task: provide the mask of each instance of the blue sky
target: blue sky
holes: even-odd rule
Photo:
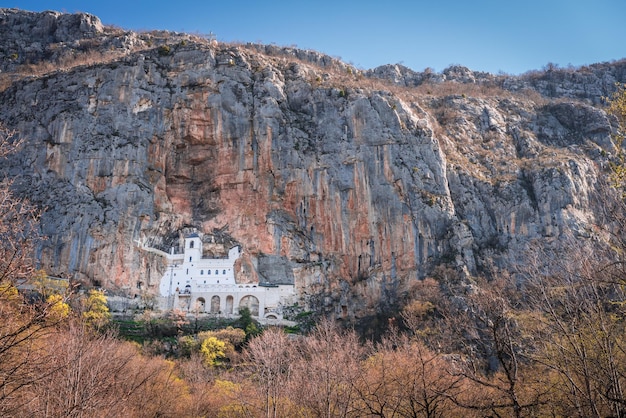
[[[213,0],[141,1],[137,0],[77,1],[36,1],[0,0],[0,7],[15,7],[31,11],[53,10],[69,12],[83,11],[97,15],[104,23],[135,30],[163,29],[205,34],[213,31],[219,41],[257,42],[315,50],[337,57],[362,69],[374,68],[378,65],[400,63],[417,71],[430,67],[439,71],[452,64],[461,64],[473,70],[514,74],[542,68],[548,63],[577,66],[626,58],[626,0],[453,0],[345,1],[272,0],[262,1]]]

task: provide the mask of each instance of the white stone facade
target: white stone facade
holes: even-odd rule
[[[222,317],[236,317],[239,313],[239,308],[245,306],[249,308],[253,316],[262,322],[283,321],[282,307],[294,303],[294,285],[238,284],[235,277],[234,263],[240,256],[240,250],[238,246],[229,249],[228,258],[203,258],[202,240],[196,233],[185,237],[183,253],[166,253],[155,249],[143,247],[145,250],[159,254],[166,258],[168,267],[160,282],[159,289],[161,307],[168,310],[177,309],[200,314],[207,313]]]

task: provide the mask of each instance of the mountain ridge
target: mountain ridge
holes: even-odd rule
[[[163,32],[137,33],[104,26],[92,15],[34,14],[13,9],[0,9],[1,66],[0,121],[27,139],[24,148],[0,169],[2,174],[15,179],[15,190],[47,210],[42,217],[42,229],[47,238],[37,253],[45,270],[132,297],[154,293],[164,268],[156,257],[139,251],[133,243],[139,239],[164,240],[191,226],[206,233],[221,231],[244,248],[238,280],[272,277],[281,271],[293,278],[304,310],[314,310],[356,321],[383,311],[396,309],[412,297],[410,283],[430,276],[443,280],[453,272],[464,289],[474,285],[474,278],[513,274],[528,247],[565,248],[568,239],[597,239],[601,198],[611,199],[612,193],[601,188],[615,150],[611,141],[612,123],[602,108],[603,98],[611,95],[617,83],[626,82],[626,60],[574,69],[552,68],[519,76],[478,74],[462,66],[452,66],[440,73],[414,71],[396,64],[363,71],[314,51],[258,45],[226,45],[194,35]]]

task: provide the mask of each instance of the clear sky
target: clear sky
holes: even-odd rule
[[[364,70],[381,65],[399,63],[420,72],[428,67],[440,71],[452,64],[460,64],[477,71],[516,74],[545,67],[548,63],[577,66],[626,58],[626,0],[399,0],[395,1],[375,0],[346,1],[338,0],[268,0],[264,1],[238,0],[100,0],[84,1],[62,0],[0,0],[0,7],[15,7],[31,11],[54,10],[68,12],[84,11],[97,15],[104,23],[135,30],[163,29],[205,34],[214,33],[219,41],[257,42],[311,49],[337,57]]]

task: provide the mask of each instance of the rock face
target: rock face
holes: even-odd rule
[[[164,268],[158,256],[139,250],[137,240],[165,246],[187,227],[224,235],[244,249],[237,278],[295,284],[305,309],[319,309],[349,318],[362,317],[401,303],[411,282],[428,276],[441,264],[455,270],[464,281],[512,269],[530,243],[557,246],[564,236],[590,237],[598,203],[590,197],[605,174],[603,167],[612,153],[610,120],[597,105],[617,81],[625,81],[624,63],[605,64],[565,77],[555,89],[548,85],[559,77],[542,75],[511,77],[476,74],[462,67],[451,67],[442,74],[418,73],[392,65],[363,73],[319,53],[253,45],[230,46],[176,34],[138,35],[104,28],[96,18],[87,15],[37,14],[2,8],[0,26],[5,55],[16,45],[31,50],[43,63],[51,42],[67,51],[74,48],[71,43],[99,35],[102,44],[126,45],[118,55],[101,57],[101,62],[12,79],[0,94],[0,121],[26,138],[26,146],[0,169],[15,180],[15,189],[46,209],[41,226],[48,239],[40,246],[39,260],[54,275],[65,275],[127,295],[138,294],[137,283],[155,294]],[[20,74],[17,63],[10,71]]]

